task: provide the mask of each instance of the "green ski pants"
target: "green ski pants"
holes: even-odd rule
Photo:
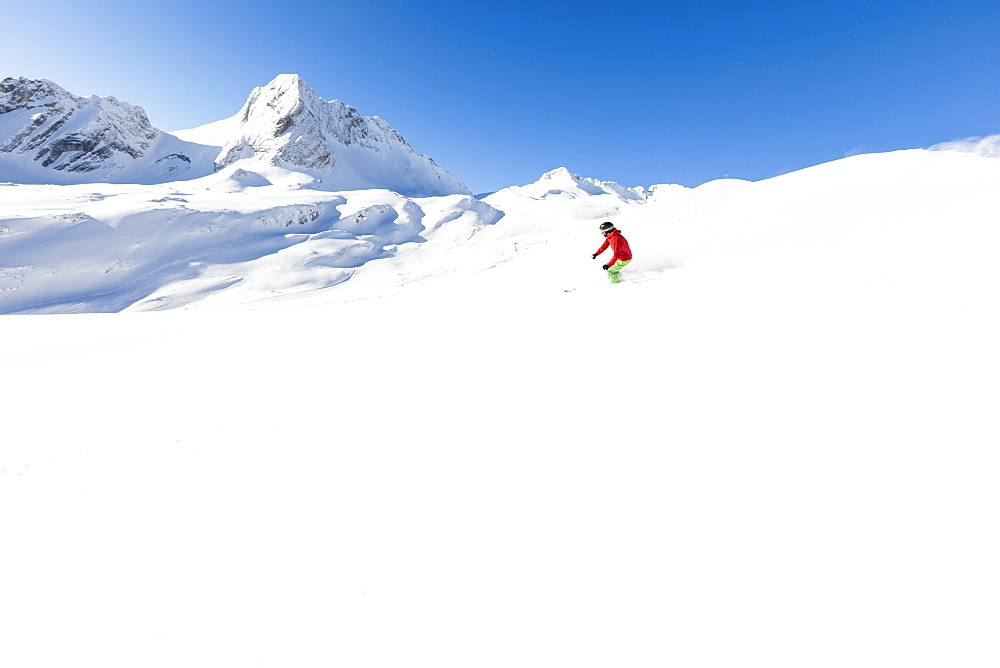
[[[614,284],[620,282],[619,272],[627,266],[632,260],[618,260],[613,265],[608,266],[607,272],[610,282]]]

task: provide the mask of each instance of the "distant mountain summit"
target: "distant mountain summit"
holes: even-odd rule
[[[591,196],[608,195],[626,201],[641,202],[645,200],[648,193],[644,188],[629,188],[614,182],[604,181],[575,175],[563,166],[543,174],[536,182],[523,186],[512,186],[493,194],[505,193],[533,199],[551,199],[582,198]]]
[[[625,200],[640,201],[645,199],[645,190],[625,187],[615,182],[603,181],[573,174],[566,167],[560,167],[544,174],[534,186],[538,188],[548,188],[546,195],[567,193],[572,194],[594,195],[609,194],[615,195]]]
[[[0,181],[42,183],[130,182],[148,184],[200,178],[224,170],[262,174],[261,181],[280,183],[283,172],[299,183],[324,190],[388,189],[410,196],[471,194],[461,181],[428,157],[417,152],[382,118],[361,116],[356,109],[339,101],[325,102],[296,75],[284,73],[265,86],[254,89],[239,112],[230,118],[190,130],[167,134],[151,125],[143,109],[110,97],[77,97],[50,81],[8,78],[0,82]]]
[[[409,195],[471,194],[460,180],[439,166],[430,158],[416,152],[400,134],[381,118],[362,116],[356,109],[337,100],[328,102],[321,98],[297,75],[282,74],[265,86],[254,89],[239,112],[230,118],[190,130],[175,132],[176,136],[188,141],[221,147],[214,161],[217,170],[238,163],[242,169],[253,171],[255,166],[276,167],[310,174],[318,178],[314,186],[327,190],[385,188]]]

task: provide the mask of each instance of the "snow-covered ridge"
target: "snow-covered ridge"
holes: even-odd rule
[[[232,164],[274,182],[288,181],[324,190],[387,189],[414,196],[471,194],[459,179],[411,147],[405,139],[381,118],[362,116],[356,109],[339,101],[325,102],[298,75],[280,75],[267,85],[254,89],[239,112],[230,118],[187,131],[165,133],[151,125],[143,109],[111,97],[76,97],[50,81],[7,78],[0,85],[0,181],[31,183],[160,183],[204,177]],[[277,169],[292,175],[275,175]]]

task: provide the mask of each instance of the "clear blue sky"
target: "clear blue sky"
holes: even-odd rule
[[[236,114],[249,92],[281,73],[298,73],[322,98],[343,100],[364,114],[384,117],[419,151],[431,156],[478,192],[531,182],[550,169],[563,166],[578,174],[632,186],[672,183],[694,186],[725,174],[755,181],[856,153],[922,147],[952,139],[1000,133],[1000,0],[679,1],[566,2],[561,0],[427,0],[235,1],[7,0],[4,4],[5,27],[0,46],[0,75],[50,79],[77,95],[111,95],[143,107],[154,124],[167,131],[193,127]]]

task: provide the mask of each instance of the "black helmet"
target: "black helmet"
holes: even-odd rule
[[[600,224],[599,229],[601,233],[609,232],[614,229],[614,225],[610,222],[604,222]]]

